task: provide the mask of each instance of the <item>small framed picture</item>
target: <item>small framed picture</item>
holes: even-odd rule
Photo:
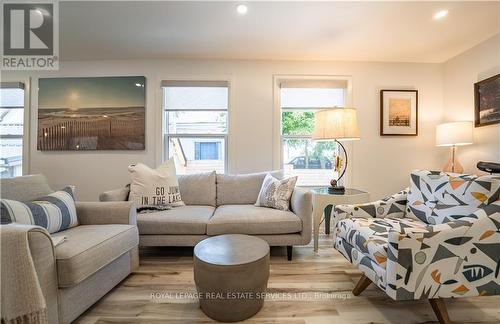
[[[380,136],[418,136],[418,90],[380,90]]]
[[[475,100],[475,127],[479,127],[483,126],[496,124],[500,123],[500,74],[496,75],[474,84]]]

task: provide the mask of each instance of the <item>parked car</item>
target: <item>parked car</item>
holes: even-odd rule
[[[308,169],[331,169],[332,167],[332,163],[328,158],[324,157],[317,158],[309,157],[307,168]],[[293,165],[293,169],[306,169],[306,160],[305,156],[299,156],[294,158],[290,161],[287,163]]]

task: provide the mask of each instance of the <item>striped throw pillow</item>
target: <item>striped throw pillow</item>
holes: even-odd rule
[[[21,202],[13,200],[1,199],[1,224],[6,224],[15,222],[23,224],[36,225],[43,227],[50,233],[55,233],[78,225],[75,203],[73,193],[71,187],[67,187],[62,190],[55,192],[46,196],[30,202]]]

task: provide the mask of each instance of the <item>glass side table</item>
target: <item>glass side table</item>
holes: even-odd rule
[[[356,189],[347,188],[343,194],[334,194],[328,192],[328,187],[319,187],[311,189],[313,196],[313,226],[314,248],[314,252],[318,252],[319,240],[319,234],[320,226],[323,214],[325,214],[325,233],[330,234],[330,218],[332,209],[335,205],[344,204],[358,204],[370,202],[370,196],[368,192]]]

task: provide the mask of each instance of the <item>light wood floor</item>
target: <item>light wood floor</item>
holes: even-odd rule
[[[295,247],[293,261],[287,262],[285,248],[273,248],[271,255],[271,273],[268,286],[268,293],[275,293],[275,300],[266,300],[261,311],[246,322],[252,323],[429,323],[437,321],[428,302],[420,301],[394,302],[380,290],[372,285],[359,296],[355,297],[350,293],[361,274],[333,249],[331,236],[322,234],[320,238],[320,249],[318,255],[313,252],[312,246]],[[199,309],[197,300],[188,295],[196,292],[193,279],[192,248],[155,248],[141,251],[140,268],[109,293],[78,319],[78,323],[205,323],[213,322]],[[500,296],[450,300],[446,302],[451,319],[456,323],[500,323]]]

